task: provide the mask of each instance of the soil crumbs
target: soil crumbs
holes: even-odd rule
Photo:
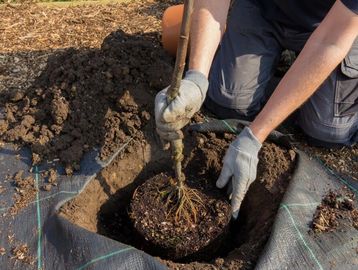
[[[41,175],[45,180],[46,181],[42,186],[42,190],[47,191],[51,191],[51,190],[53,186],[57,186],[57,174],[56,169],[52,168],[50,168],[50,169],[41,173]]]
[[[14,204],[10,207],[9,211],[10,215],[14,216],[15,215],[22,209],[27,207],[30,203],[34,201],[37,193],[37,190],[35,186],[35,181],[33,177],[32,176],[24,177],[23,176],[24,171],[22,170],[21,170],[15,174],[13,178],[14,180],[15,190],[16,192],[13,197]]]
[[[37,259],[29,254],[30,253],[29,248],[27,244],[22,244],[12,248],[11,252],[12,256],[11,258],[26,264],[33,265]]]
[[[354,204],[355,196],[353,192],[346,187],[342,188],[342,189],[334,191],[330,190],[324,197],[321,203],[317,208],[312,221],[311,227],[315,234],[316,233],[329,232],[334,231],[340,227],[343,223],[347,223],[351,226],[358,230],[358,210]]]

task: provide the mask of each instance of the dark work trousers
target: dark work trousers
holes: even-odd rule
[[[238,118],[252,120],[260,111],[272,92],[268,86],[273,76],[282,52],[285,48],[299,53],[312,32],[303,32],[278,23],[265,19],[264,10],[253,0],[236,0],[230,12],[226,31],[212,65],[209,78],[209,88],[205,106],[220,118]],[[299,125],[307,135],[316,140],[328,143],[350,145],[357,141],[358,133],[358,38],[342,63],[335,69],[314,94],[299,110],[297,114]]]

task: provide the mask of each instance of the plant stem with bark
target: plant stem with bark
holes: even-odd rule
[[[178,95],[181,82],[185,66],[185,62],[188,48],[190,28],[191,22],[191,16],[193,9],[193,0],[184,0],[184,8],[183,17],[178,44],[175,66],[174,69],[171,84],[167,92],[168,103],[175,99]],[[175,172],[176,177],[182,187],[185,180],[185,176],[182,171],[181,163],[183,159],[183,144],[182,139],[178,139],[171,142],[171,146],[173,155],[173,159]]]
[[[167,199],[167,204],[174,203],[175,208],[176,220],[183,218],[187,220],[196,222],[197,212],[197,204],[202,204],[202,201],[198,193],[194,189],[190,188],[185,185],[185,176],[182,171],[183,149],[184,147],[182,139],[171,141],[172,157],[174,165],[176,180],[175,182],[169,183],[169,185],[163,192]],[[194,0],[184,0],[184,8],[183,17],[177,51],[176,61],[172,78],[171,84],[167,92],[168,104],[178,96],[181,82],[183,75],[188,47],[191,20],[191,16],[193,9],[193,4]]]

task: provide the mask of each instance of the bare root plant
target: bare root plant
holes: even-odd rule
[[[175,221],[177,222],[182,219],[190,223],[196,223],[198,214],[197,205],[203,205],[203,201],[198,192],[194,189],[187,186],[184,182],[180,183],[180,182],[172,178],[170,178],[168,185],[160,191],[161,198],[164,199],[167,209],[170,209],[168,214],[175,213]]]
[[[183,144],[182,139],[178,139],[171,142],[172,156],[175,171],[176,179],[171,179],[168,184],[160,193],[164,197],[166,205],[172,207],[170,213],[175,210],[175,217],[176,221],[183,219],[189,222],[197,222],[197,205],[203,203],[197,191],[189,187],[185,183],[185,176],[182,171],[181,163],[183,159]],[[188,46],[191,20],[191,16],[193,9],[193,0],[184,0],[184,9],[178,46],[175,65],[171,84],[167,92],[167,97],[169,103],[176,98],[179,92],[180,84],[183,74]]]

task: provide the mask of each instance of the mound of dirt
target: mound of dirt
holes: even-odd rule
[[[358,230],[358,210],[354,204],[355,194],[346,187],[342,188],[342,189],[334,191],[330,190],[324,197],[321,203],[317,208],[312,220],[311,227],[314,232],[317,233],[334,231],[342,225],[348,223],[348,226],[352,226]]]
[[[152,108],[153,93],[163,88],[169,84],[172,71],[172,59],[167,56],[159,46],[156,36],[146,35],[128,35],[120,30],[113,33],[105,39],[100,50],[96,49],[81,50],[69,49],[56,54],[49,58],[46,68],[36,80],[32,87],[25,92],[12,92],[2,101],[5,111],[0,123],[0,137],[3,141],[17,144],[30,146],[33,152],[33,163],[59,158],[66,167],[69,174],[74,170],[79,169],[79,163],[84,153],[95,147],[100,147],[100,157],[105,160],[117,149],[130,138],[139,138],[143,136],[142,129],[150,119],[150,112]]]

